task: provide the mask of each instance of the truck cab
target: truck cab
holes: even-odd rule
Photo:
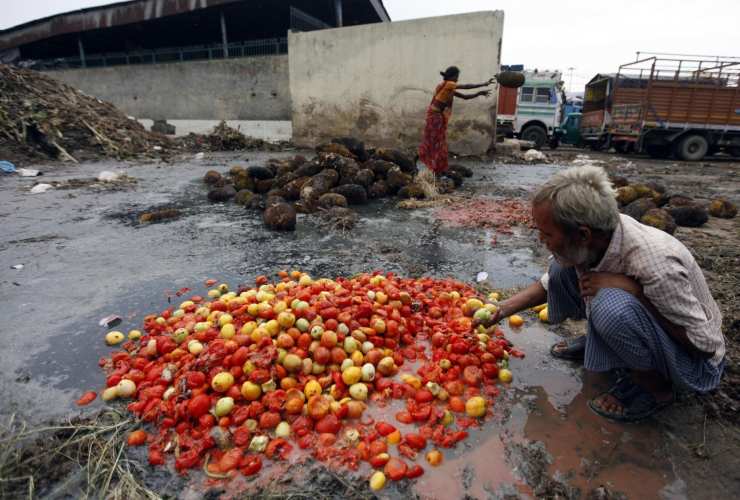
[[[558,139],[557,129],[564,115],[565,97],[561,73],[557,71],[542,71],[534,70],[523,72],[525,76],[525,83],[518,89],[499,88],[499,94],[497,120],[497,125],[505,135],[533,142],[538,150],[548,143],[552,147],[557,147]]]

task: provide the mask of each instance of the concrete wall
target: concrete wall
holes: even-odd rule
[[[88,94],[113,103],[129,115],[144,119],[207,120],[289,120],[291,116],[291,102],[288,72],[288,55],[280,55],[222,60],[196,61],[149,65],[135,65],[55,71],[48,72],[49,75],[73,86]]]
[[[425,113],[435,87],[441,80],[439,72],[452,64],[461,67],[461,83],[481,83],[498,72],[500,65],[500,51],[504,15],[500,10],[452,16],[289,34],[290,72],[290,87],[293,106],[293,141],[300,145],[313,146],[336,136],[353,135],[371,144],[414,148],[418,146],[423,129]],[[456,98],[448,137],[451,151],[466,154],[480,154],[487,150],[495,133],[495,92],[491,97],[465,101]]]

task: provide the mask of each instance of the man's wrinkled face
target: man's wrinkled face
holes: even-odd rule
[[[552,214],[552,208],[550,202],[542,203],[533,206],[533,217],[537,228],[539,232],[539,239],[548,249],[560,264],[565,267],[580,266],[585,264],[589,261],[590,253],[588,246],[584,244],[580,244],[567,234],[561,226],[554,221]]]

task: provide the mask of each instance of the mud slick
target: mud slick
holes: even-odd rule
[[[349,207],[367,204],[370,200],[394,196],[399,198],[420,200],[451,192],[462,185],[463,179],[473,175],[471,170],[461,165],[451,165],[448,171],[435,180],[431,189],[425,175],[420,175],[415,161],[401,151],[390,149],[366,149],[364,143],[354,138],[339,138],[330,143],[316,147],[317,156],[310,160],[300,155],[284,160],[270,160],[265,166],[233,167],[225,174],[210,169],[203,177],[203,182],[210,187],[206,197],[213,202],[234,202],[247,208],[264,210],[263,220],[269,229],[294,231],[298,213],[307,214],[319,213],[325,221],[333,219],[328,226],[345,230],[352,229],[357,218]]]

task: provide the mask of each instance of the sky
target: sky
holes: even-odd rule
[[[740,0],[580,0],[383,0],[392,20],[403,20],[486,10],[503,10],[505,15],[502,64],[524,64],[527,69],[560,69],[570,90],[579,91],[595,73],[615,72],[621,64],[635,59],[636,51],[728,56],[740,56]],[[0,0],[0,29],[62,12],[115,2],[101,0]]]

